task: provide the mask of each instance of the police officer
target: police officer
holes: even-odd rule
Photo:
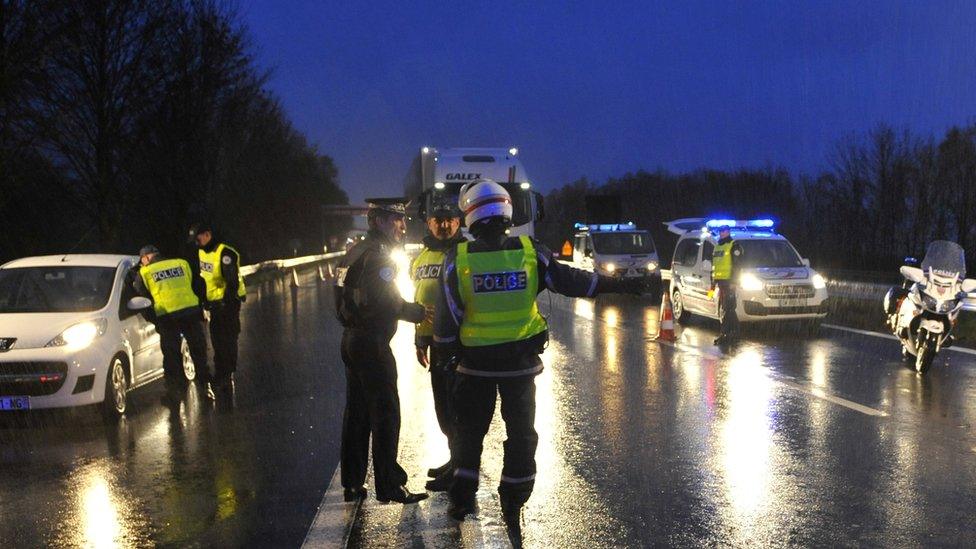
[[[178,402],[178,396],[186,387],[182,356],[182,338],[186,339],[195,368],[198,385],[211,400],[215,398],[211,388],[207,352],[206,336],[204,330],[200,296],[203,292],[202,285],[195,282],[190,264],[184,259],[165,259],[154,245],[146,245],[139,251],[141,267],[134,282],[136,293],[152,299],[156,326],[163,356],[164,375],[167,391],[164,399],[169,405]]]
[[[411,264],[411,275],[415,288],[415,302],[424,306],[428,311],[428,318],[416,326],[416,356],[421,365],[430,369],[434,405],[439,427],[447,438],[449,449],[453,448],[455,425],[452,401],[454,370],[446,368],[448,361],[440,360],[437,348],[431,349],[433,334],[433,312],[440,286],[439,281],[441,269],[446,252],[465,239],[460,230],[460,213],[454,201],[444,197],[434,201],[428,214],[427,224],[430,234],[424,238],[424,248]],[[425,487],[431,491],[446,491],[454,479],[450,459],[447,463],[429,470],[428,475],[433,478]]]
[[[458,363],[455,387],[457,430],[454,455],[455,477],[450,490],[449,515],[459,520],[474,510],[483,440],[494,414],[496,395],[500,395],[507,436],[499,493],[504,517],[509,525],[515,524],[534,486],[536,472],[535,453],[539,437],[535,430],[535,378],[543,369],[540,355],[548,341],[548,327],[537,306],[536,295],[546,289],[571,297],[590,297],[603,292],[642,293],[644,279],[616,279],[574,269],[554,261],[551,251],[528,236],[508,237],[513,209],[509,193],[495,181],[479,180],[462,187],[459,204],[474,242],[462,242],[446,254],[442,275],[442,288],[435,307],[434,344],[440,354]]]
[[[365,238],[354,246],[339,263],[334,290],[337,316],[344,329],[341,345],[341,356],[345,366],[347,386],[341,445],[341,478],[346,502],[366,497],[365,483],[371,438],[376,498],[382,502],[417,503],[428,495],[410,493],[405,487],[408,475],[397,462],[400,422],[396,364],[390,345],[400,319],[419,324],[427,314],[423,306],[405,301],[396,287],[397,266],[390,254],[405,235],[405,199],[367,199],[370,204],[367,215],[369,230]]]
[[[738,334],[738,320],[736,312],[737,302],[735,288],[736,260],[742,255],[741,247],[733,239],[731,235],[731,227],[722,225],[719,229],[719,239],[713,251],[712,266],[712,274],[713,280],[719,293],[720,335],[714,340],[715,345],[724,346],[733,343]]]
[[[246,290],[243,277],[240,272],[240,255],[236,249],[216,239],[211,226],[206,223],[199,223],[190,228],[190,237],[198,246],[199,273],[206,285],[206,300],[204,306],[210,313],[210,329],[211,343],[214,350],[215,388],[227,392],[233,390],[233,375],[237,368],[238,354],[238,340],[241,329],[240,318],[241,303],[246,300]]]

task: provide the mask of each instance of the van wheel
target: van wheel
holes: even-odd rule
[[[127,405],[128,381],[124,359],[120,356],[116,356],[111,361],[106,378],[105,397],[102,404],[102,411],[106,419],[116,420],[122,417],[125,413]]]
[[[191,382],[195,379],[196,375],[195,365],[192,358],[187,341],[183,339],[181,347],[181,355],[184,377],[185,375],[186,380]]]
[[[685,323],[690,318],[691,314],[685,309],[680,292],[675,290],[672,297],[672,306],[675,320],[680,323]]]

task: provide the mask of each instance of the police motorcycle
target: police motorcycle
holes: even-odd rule
[[[889,327],[902,344],[902,355],[905,360],[913,362],[915,371],[923,374],[928,371],[937,353],[942,349],[951,345],[953,340],[952,330],[970,292],[976,291],[976,280],[965,278],[966,271],[964,250],[960,245],[949,241],[933,241],[928,247],[924,258],[919,268],[917,261],[909,259],[899,270],[905,280],[902,286],[890,288],[884,299],[884,307]]]

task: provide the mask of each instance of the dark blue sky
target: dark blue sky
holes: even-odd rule
[[[327,2],[320,0],[242,0],[240,12],[250,27],[259,64],[274,70],[269,86],[279,95],[296,126],[337,163],[342,184],[354,202],[368,195],[398,193],[412,157],[420,146],[519,146],[527,170],[538,187],[547,190],[585,175],[595,181],[643,168],[677,172],[702,167],[724,168],[782,166],[795,173],[819,171],[838,139],[883,121],[926,134],[940,134],[951,125],[972,122],[976,109],[976,2],[811,2],[800,8],[789,2],[677,2],[655,8],[646,2],[603,2],[577,6],[554,2],[492,3]]]

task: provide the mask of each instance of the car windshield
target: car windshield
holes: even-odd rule
[[[596,252],[601,254],[612,255],[635,254],[649,254],[655,251],[653,242],[649,234],[645,232],[631,232],[629,233],[596,233],[592,234],[593,243]]]
[[[0,270],[0,313],[42,313],[87,312],[103,308],[108,302],[113,284],[115,269],[110,267],[52,267],[11,268]]]
[[[803,266],[802,261],[790,244],[781,240],[737,240],[736,244],[742,248],[742,257],[737,259],[741,267],[750,268],[786,268]]]
[[[922,269],[926,271],[930,270],[934,271],[936,275],[953,277],[964,278],[966,273],[964,250],[960,245],[950,241],[933,241],[927,248],[926,254],[921,265]]]

